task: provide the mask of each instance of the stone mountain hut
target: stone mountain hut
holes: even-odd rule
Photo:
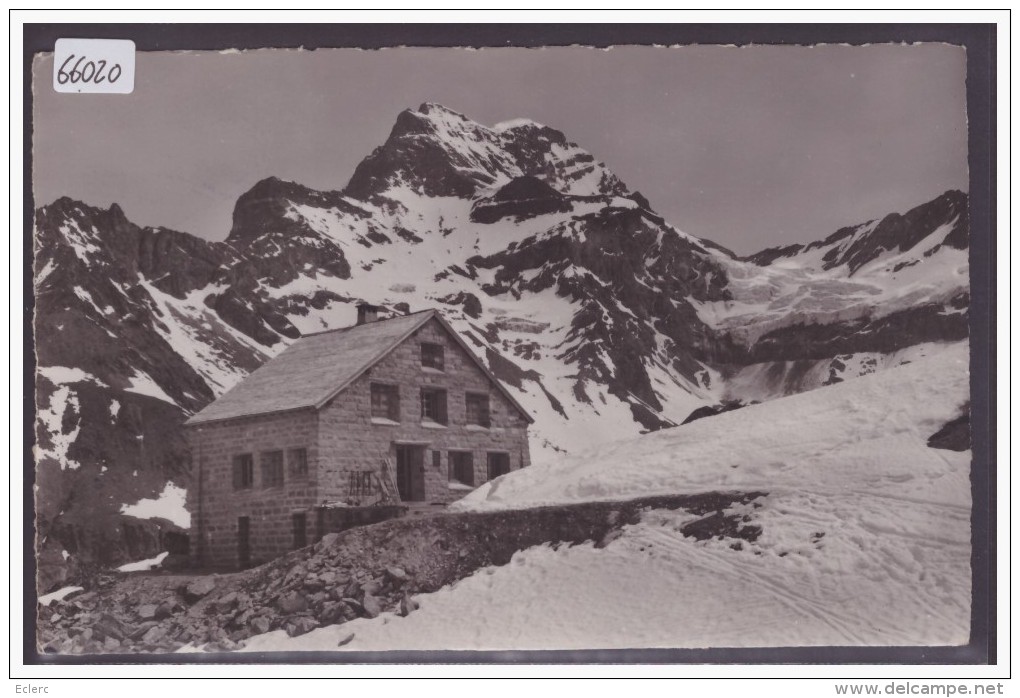
[[[448,503],[488,480],[530,464],[527,430],[533,420],[435,309],[381,320],[373,306],[360,305],[356,326],[304,336],[185,423],[191,453],[193,481],[188,490],[188,508],[192,517],[191,553],[195,564],[220,567],[246,567],[264,562],[357,522],[380,520],[411,506]]]

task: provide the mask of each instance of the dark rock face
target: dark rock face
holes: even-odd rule
[[[456,294],[452,294],[438,300],[443,303],[454,306],[460,306],[466,315],[475,319],[481,318],[482,304],[476,295],[465,292],[461,292]]]
[[[707,417],[713,416],[745,407],[746,405],[738,401],[725,401],[716,405],[708,405],[698,408],[690,413],[681,424],[686,424]]]
[[[558,191],[566,192],[574,182],[598,172],[597,194],[627,196],[629,192],[626,186],[591,155],[581,150],[573,143],[569,142],[564,134],[556,129],[533,123],[525,123],[504,132],[503,147],[513,155],[520,170],[524,173],[551,183]],[[566,158],[548,158],[547,154],[555,149],[572,154]]]
[[[875,319],[862,318],[840,323],[795,325],[767,333],[741,358],[747,363],[829,358],[838,354],[860,352],[888,352],[925,342],[952,341],[966,339],[969,334],[968,316],[964,313],[947,312],[943,305],[928,304]],[[964,297],[953,302],[966,308],[968,299]]]
[[[484,288],[491,295],[555,289],[558,295],[580,303],[567,338],[578,341],[565,348],[562,357],[578,366],[578,381],[594,381],[608,386],[610,393],[628,400],[636,396],[641,403],[632,406],[637,420],[650,429],[672,424],[653,417],[646,408],[662,409],[648,376],[649,347],[654,347],[656,330],[672,340],[675,350],[671,358],[675,368],[691,379],[702,369],[697,359],[708,355],[717,341],[688,300],[727,300],[725,272],[704,247],[647,217],[640,209],[607,208],[598,213],[581,216],[540,236],[532,237],[491,257],[473,257],[467,261],[472,267],[496,270],[495,285]]]
[[[559,193],[543,181],[530,176],[516,178],[498,190],[493,196],[476,200],[471,210],[471,221],[483,223],[493,223],[501,219],[511,217],[519,221],[545,214],[557,212],[567,212],[573,210],[570,198]]]
[[[233,224],[227,241],[240,248],[268,233],[302,235],[309,229],[292,210],[295,205],[337,210],[360,218],[368,214],[347,202],[340,192],[323,192],[310,189],[298,184],[271,177],[260,181],[238,199],[233,212]]]
[[[853,272],[888,251],[907,251],[927,238],[941,226],[947,224],[952,226],[939,244],[959,249],[966,249],[968,245],[968,213],[967,194],[952,190],[903,214],[890,213],[868,232],[855,238],[858,232],[870,226],[873,222],[841,229],[823,240],[805,245],[792,245],[767,249],[745,258],[755,264],[766,266],[781,258],[789,258],[810,250],[829,248],[823,257],[822,269],[829,270],[839,266],[847,266]],[[937,247],[927,253],[932,254]]]
[[[190,603],[193,603],[204,597],[213,591],[216,587],[216,579],[209,577],[202,577],[188,584],[183,588],[182,593],[184,599]]]
[[[960,416],[946,423],[927,440],[928,447],[956,451],[965,451],[971,449],[970,406],[968,402],[964,407]]]
[[[953,227],[944,239],[953,247],[964,249],[967,244],[967,196],[960,191],[951,191],[930,202],[910,210],[902,216],[894,213],[887,216],[868,234],[855,241],[839,254],[830,253],[826,255],[826,269],[845,264],[853,272],[879,256],[883,251],[890,250],[906,251],[925,239],[944,223],[953,222]]]

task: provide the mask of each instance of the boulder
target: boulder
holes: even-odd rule
[[[306,577],[303,583],[304,590],[312,591],[317,591],[322,589],[325,587],[325,583],[318,575]]]
[[[236,592],[231,592],[220,598],[215,600],[214,604],[218,613],[226,613],[233,609],[237,601],[238,596]]]
[[[322,609],[317,616],[320,624],[324,626],[339,623],[344,617],[344,612],[345,604],[338,602],[331,602],[323,605]]]
[[[290,592],[280,597],[277,601],[277,606],[281,612],[288,614],[300,612],[306,610],[308,606],[307,598],[298,592]]]
[[[232,640],[228,637],[224,637],[217,640],[213,643],[218,650],[225,651],[237,651],[241,646],[239,643]]]
[[[254,615],[254,609],[250,608],[247,608],[236,615],[231,621],[231,627],[239,628],[245,626]]]
[[[136,608],[136,613],[139,618],[143,620],[148,620],[155,619],[159,608],[156,604],[142,604]]]
[[[379,599],[370,594],[366,593],[361,604],[364,611],[364,615],[369,618],[376,618],[382,611],[382,605]]]
[[[156,644],[165,637],[166,633],[165,629],[157,625],[149,628],[141,638],[141,642],[148,644]]]
[[[182,606],[174,596],[163,601],[156,609],[154,618],[158,620],[170,617],[170,616],[179,611],[182,610]]]
[[[307,576],[307,570],[305,566],[298,564],[291,568],[286,574],[283,579],[283,585],[286,587]]]
[[[396,567],[388,567],[386,570],[386,575],[395,582],[400,583],[406,582],[408,579],[408,575],[402,568]]]
[[[318,622],[314,619],[306,616],[302,616],[295,619],[291,622],[287,624],[286,629],[288,636],[293,637],[305,634],[318,627]]]
[[[334,546],[341,535],[341,533],[334,532],[325,534],[321,539],[317,547],[321,550],[332,547]]]
[[[263,634],[269,632],[271,628],[270,620],[265,616],[258,616],[250,620],[248,625],[255,634]]]
[[[352,579],[347,585],[344,590],[342,598],[356,598],[360,596],[362,591],[362,587],[358,581]]]
[[[128,634],[127,630],[118,618],[108,613],[103,613],[94,625],[95,631],[105,637],[111,637],[122,641]]]
[[[400,601],[399,610],[399,614],[405,617],[415,610],[416,610],[421,606],[418,602],[410,598],[410,596],[405,593]]]
[[[128,636],[133,640],[139,640],[150,630],[159,624],[155,621],[146,621],[141,623],[130,632]]]
[[[184,598],[190,603],[194,603],[212,592],[216,587],[216,580],[212,577],[202,577],[186,585],[182,591]]]

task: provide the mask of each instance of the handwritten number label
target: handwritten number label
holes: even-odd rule
[[[79,57],[72,53],[57,70],[57,81],[60,85],[92,82],[98,85],[108,80],[110,84],[116,83],[122,75],[122,67],[116,63],[111,66],[108,73],[106,69],[108,61],[100,59],[95,61],[87,60],[86,56]],[[77,60],[69,71],[67,68],[76,57]]]
[[[57,92],[70,93],[96,93],[127,94],[133,92],[135,68],[135,42],[128,40],[80,39],[60,39],[56,42],[54,56],[54,88]]]

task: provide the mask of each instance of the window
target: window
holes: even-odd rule
[[[447,398],[446,390],[434,388],[422,388],[421,393],[421,410],[422,420],[428,422],[434,422],[440,424],[447,424]]]
[[[284,481],[283,464],[283,451],[271,451],[269,452],[263,452],[260,457],[260,461],[262,484],[262,488],[278,487],[282,486]]]
[[[372,417],[376,419],[386,419],[396,422],[400,421],[399,392],[397,385],[391,385],[371,383],[371,397]]]
[[[307,449],[303,448],[289,450],[287,455],[289,471],[292,476],[298,477],[302,477],[306,476],[308,472]]]
[[[432,450],[432,458],[433,466],[436,470],[441,468],[441,451],[437,450]]]
[[[254,481],[254,475],[253,458],[252,454],[240,454],[233,457],[233,483],[234,489],[248,489],[253,487]]]
[[[449,454],[449,480],[468,485],[474,486],[474,477],[473,454],[470,452],[455,452],[451,451]]]
[[[488,481],[510,472],[510,457],[509,453],[501,452],[488,452],[487,459]]]
[[[466,393],[466,423],[486,427],[490,427],[489,402],[489,396],[486,394]]]
[[[440,371],[444,371],[444,348],[441,344],[425,343],[421,343],[421,358],[422,366]]]

